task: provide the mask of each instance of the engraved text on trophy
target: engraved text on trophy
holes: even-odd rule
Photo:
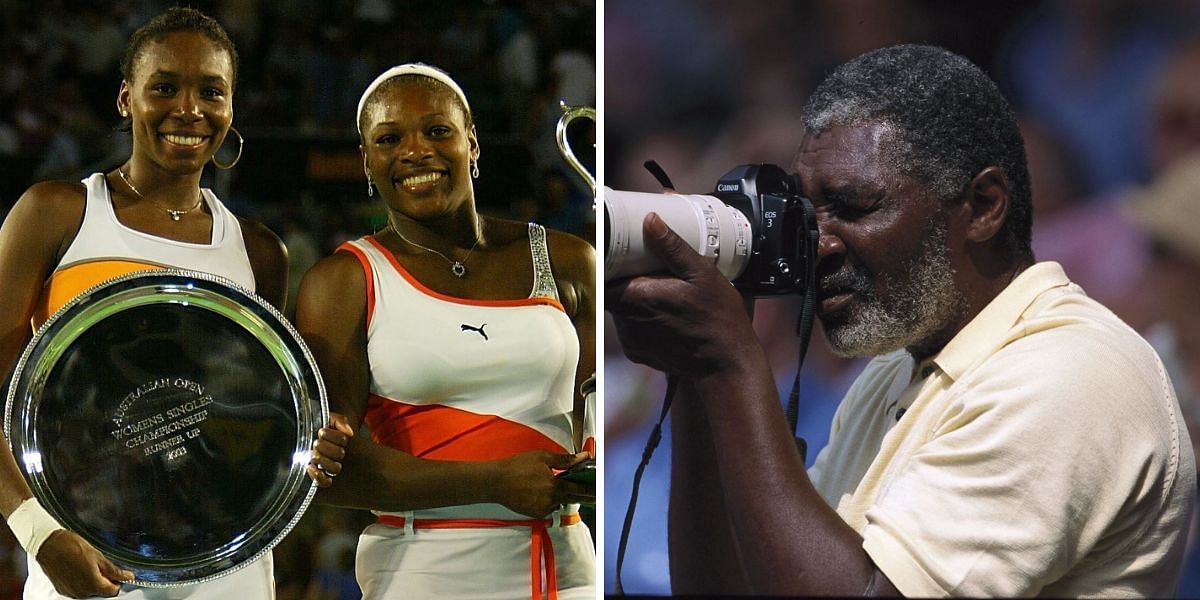
[[[183,457],[188,451],[183,442],[201,436],[200,426],[209,416],[207,407],[214,401],[201,384],[184,378],[159,378],[141,385],[123,399],[111,419],[115,427],[111,432],[112,436],[125,447],[126,451],[146,456],[164,454],[166,460],[171,461]]]

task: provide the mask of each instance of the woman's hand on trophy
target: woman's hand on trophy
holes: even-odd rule
[[[313,445],[313,456],[307,468],[307,473],[320,488],[329,487],[337,475],[341,473],[343,467],[342,462],[346,455],[346,448],[354,434],[353,429],[344,415],[331,411],[329,424],[319,430],[317,439]]]
[[[536,518],[546,517],[564,504],[587,501],[594,498],[594,488],[589,492],[586,485],[556,477],[556,473],[594,457],[593,453],[585,451],[574,454],[558,454],[542,450],[536,450],[517,454],[495,462],[499,470],[495,483],[491,487],[491,500],[521,514]]]
[[[54,532],[39,549],[36,558],[43,571],[59,593],[74,598],[97,596],[113,597],[120,593],[120,582],[133,580],[135,574],[116,566],[80,536],[66,529]]]

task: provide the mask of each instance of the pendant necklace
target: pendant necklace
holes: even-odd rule
[[[190,208],[181,210],[173,209],[167,207],[155,201],[145,197],[132,183],[122,165],[117,171],[120,178],[139,198],[147,201],[158,208],[167,212],[172,220],[176,222],[180,221],[183,216],[196,210],[201,205],[202,197],[198,197],[196,203]]]
[[[389,219],[388,227],[401,239],[411,245],[439,256],[451,264],[451,273],[458,278],[464,278],[467,274],[465,263],[479,242],[482,236],[478,237],[462,261],[451,259],[441,252],[414,242],[410,240],[399,232]]]

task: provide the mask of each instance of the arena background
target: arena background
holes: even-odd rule
[[[459,81],[471,101],[482,151],[475,196],[481,213],[538,222],[594,241],[594,213],[588,188],[560,157],[553,137],[561,99],[572,105],[596,106],[596,4],[590,0],[468,0],[424,3],[381,0],[222,0],[183,2],[144,0],[0,0],[0,212],[6,212],[32,182],[51,179],[77,180],[93,172],[113,169],[129,155],[129,135],[116,131],[115,96],[121,80],[117,65],[131,31],[166,8],[178,4],[198,8],[223,23],[241,55],[234,124],[246,139],[243,160],[231,171],[206,170],[204,182],[237,214],[263,221],[287,243],[291,260],[291,302],[304,270],[342,241],[379,229],[384,219],[379,200],[367,196],[354,119],[359,94],[376,75],[396,63],[419,61],[443,67]],[[352,575],[357,532],[373,518],[369,513],[312,506],[298,526],[274,551],[278,599],[339,600],[360,597]],[[0,528],[0,600],[19,598],[26,560],[6,528]],[[594,171],[594,128],[582,119],[570,128],[576,153]]]
[[[767,162],[790,167],[801,132],[799,113],[811,90],[834,66],[871,49],[909,41],[939,45],[968,57],[996,79],[1021,118],[1033,180],[1035,251],[1039,260],[1059,260],[1073,279],[1151,339],[1164,356],[1196,439],[1200,439],[1200,403],[1194,390],[1200,379],[1195,340],[1188,353],[1165,350],[1163,332],[1184,323],[1190,333],[1175,338],[1200,340],[1194,309],[1200,273],[1200,250],[1191,251],[1187,266],[1161,261],[1147,235],[1128,219],[1133,196],[1175,162],[1200,148],[1200,2],[1178,0],[1023,0],[990,2],[949,0],[652,0],[604,0],[603,170],[606,187],[656,193],[660,188],[641,163],[656,159],[682,193],[711,193],[719,176],[738,164]],[[611,593],[619,533],[629,499],[633,474],[662,401],[665,377],[624,360],[609,321],[604,348],[605,459],[604,488],[605,589]],[[665,520],[671,445],[669,428],[644,478],[623,573],[626,593],[659,594],[669,591]],[[864,363],[830,356],[817,330],[803,369],[799,434],[808,440],[810,463],[825,444],[835,406]],[[770,357],[784,399],[794,377],[798,343],[794,335],[798,305],[794,299],[759,301],[754,323]],[[1164,242],[1183,249],[1200,247],[1200,161],[1189,179],[1152,193],[1179,204],[1179,228]],[[1200,553],[1193,549],[1182,594],[1200,597]]]

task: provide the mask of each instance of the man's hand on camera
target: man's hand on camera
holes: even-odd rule
[[[741,296],[730,283],[711,263],[696,252],[652,212],[643,223],[644,245],[668,267],[671,276],[644,276],[613,282],[606,287],[606,308],[612,315],[625,353],[631,360],[665,372],[691,377],[716,374],[733,367],[747,354],[746,350],[756,348],[755,353],[761,352]]]

